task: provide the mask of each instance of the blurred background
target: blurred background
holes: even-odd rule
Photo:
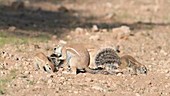
[[[142,30],[151,29],[158,26],[169,26],[170,18],[170,0],[149,0],[145,1],[139,0],[100,0],[96,1],[92,0],[0,0],[0,34],[1,40],[5,36],[16,36],[19,38],[24,37],[28,38],[29,37],[33,37],[47,39],[52,38],[50,37],[65,38],[73,30],[79,27],[89,29],[94,25],[102,29],[112,30],[113,28],[118,27],[124,25],[128,26],[132,30]],[[9,40],[5,40],[6,42]]]

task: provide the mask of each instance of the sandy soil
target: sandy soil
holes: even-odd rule
[[[46,0],[36,1],[31,0],[25,3],[25,7],[21,9],[19,8],[14,9],[10,6],[10,2],[5,2],[6,6],[1,6],[1,19],[0,25],[1,30],[6,31],[12,34],[16,35],[32,37],[42,34],[50,36],[52,38],[46,42],[30,42],[26,44],[7,44],[0,48],[1,55],[0,60],[0,82],[1,86],[0,95],[9,96],[66,96],[64,95],[73,96],[114,96],[170,96],[170,49],[170,31],[169,33],[170,27],[169,23],[170,21],[169,14],[170,8],[170,2],[166,0],[150,0],[146,1],[136,0],[129,0],[128,2],[125,0],[99,0],[96,2],[92,0],[66,0],[60,1]],[[62,74],[59,72],[49,74],[44,72],[34,70],[33,65],[34,54],[41,51],[48,55],[52,54],[52,49],[57,45],[60,40],[64,40],[69,43],[80,43],[84,45],[89,49],[97,50],[104,47],[120,45],[120,56],[127,54],[131,55],[148,68],[148,74],[146,75],[141,74],[133,76],[127,74],[117,75],[109,75],[82,73],[75,75]],[[91,67],[95,66],[92,59]],[[7,53],[4,58],[3,52]],[[11,25],[16,28],[11,29]],[[92,50],[90,54],[94,54]]]

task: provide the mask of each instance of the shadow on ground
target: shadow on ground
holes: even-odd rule
[[[79,12],[75,10],[63,9],[56,11],[46,11],[39,8],[39,9],[23,7],[24,8],[17,8],[17,9],[11,6],[0,5],[0,29],[7,29],[11,26],[14,26],[18,29],[29,31],[31,33],[21,33],[21,34],[16,32],[17,34],[15,35],[23,35],[27,36],[30,34],[32,34],[39,31],[42,32],[49,34],[55,34],[59,36],[59,38],[62,34],[70,32],[70,30],[74,29],[77,27],[87,28],[91,28],[93,25],[97,25],[101,28],[111,29],[115,27],[118,27],[124,25],[128,26],[133,30],[148,29],[152,29],[153,27],[162,26],[168,26],[170,25],[168,22],[167,24],[163,23],[157,23],[143,22],[141,21],[132,23],[132,24],[117,22],[108,23],[102,22],[96,23],[93,21],[100,21],[100,18],[90,17],[82,17],[78,15],[75,15],[78,13],[79,15]]]
[[[10,6],[0,6],[0,26],[1,29],[7,29],[11,26],[14,26],[18,29],[30,31],[34,32],[39,31],[43,32],[47,32],[50,34],[55,34],[59,35],[63,33],[67,29],[74,28],[75,24],[79,24],[80,21],[78,17],[73,16],[74,12],[70,10],[66,11],[68,10],[63,11],[63,10],[55,12],[45,11],[40,9],[28,8],[22,8],[16,9]]]

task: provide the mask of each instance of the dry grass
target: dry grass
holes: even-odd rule
[[[12,80],[16,78],[17,74],[17,70],[15,69],[14,69],[10,71],[10,74],[9,74],[4,77],[0,78],[0,95],[1,95],[5,94],[6,90],[7,83],[11,82]]]
[[[42,34],[42,36],[40,33],[40,35],[36,37],[32,37],[18,36],[12,34],[8,32],[0,32],[0,46],[2,46],[6,44],[25,44],[31,42],[45,42],[50,39],[49,38],[49,37]]]

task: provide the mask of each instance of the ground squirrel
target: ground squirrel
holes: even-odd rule
[[[142,74],[147,74],[147,68],[142,64],[132,57],[133,56],[127,55],[122,56],[120,59],[120,63],[121,61],[119,68],[120,69],[130,68],[132,70],[132,74],[136,74],[135,75],[139,73]]]
[[[147,69],[144,65],[140,63],[135,59],[131,56],[129,55],[125,55],[121,57],[120,58],[117,54],[118,51],[112,48],[105,48],[101,50],[96,54],[95,61],[95,65],[96,63],[97,67],[103,66],[101,67],[105,70],[110,74],[111,74],[123,73],[122,70],[128,68],[132,71],[130,71],[131,73],[132,74],[139,74],[137,73],[143,74],[147,74]]]
[[[70,73],[72,74],[76,74],[79,72],[77,71],[82,71],[91,73],[93,74],[100,73],[99,70],[89,68],[90,60],[90,56],[88,51],[83,45],[79,44],[74,44],[70,45],[64,44],[59,44],[58,46],[54,48],[54,54],[56,54],[59,58],[60,60],[64,60],[64,64],[63,65],[67,67],[68,70],[69,68]],[[103,74],[105,74],[104,72]]]
[[[55,71],[55,67],[51,59],[44,54],[45,53],[40,52],[36,54],[35,53],[34,61],[34,65],[36,70],[38,70],[39,69],[50,73]]]

